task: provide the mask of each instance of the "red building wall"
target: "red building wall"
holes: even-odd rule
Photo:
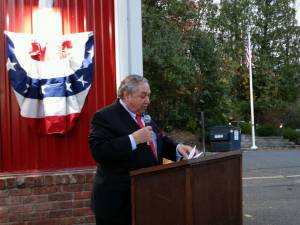
[[[93,114],[97,109],[112,102],[115,98],[116,94],[115,59],[114,28],[114,0],[54,0],[54,7],[61,12],[63,24],[63,33],[71,33],[87,31],[94,31],[95,37],[95,61],[94,80],[86,101],[76,125],[70,132],[64,135],[38,135],[24,120],[20,115],[19,111],[19,107],[9,82],[6,70],[6,54],[3,30],[31,33],[32,29],[32,14],[33,8],[38,6],[38,0],[0,0],[0,127],[0,172],[37,171],[95,166],[90,154],[87,139],[90,121]]]

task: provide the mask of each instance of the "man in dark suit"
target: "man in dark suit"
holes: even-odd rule
[[[97,225],[131,225],[130,182],[129,172],[136,169],[157,165],[162,163],[162,157],[175,161],[181,156],[187,156],[192,148],[189,146],[177,143],[160,133],[157,125],[152,120],[145,124],[142,116],[150,102],[150,88],[147,79],[138,75],[129,75],[122,81],[118,90],[118,98],[115,103],[97,111],[92,119],[89,137],[89,142],[92,155],[97,164],[97,170],[94,182],[92,197],[92,207],[95,213]]]

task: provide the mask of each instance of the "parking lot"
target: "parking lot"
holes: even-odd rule
[[[244,225],[300,225],[300,150],[268,150],[262,151],[258,150],[250,151],[251,150],[243,152],[243,199]]]

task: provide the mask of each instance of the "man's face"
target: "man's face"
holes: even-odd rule
[[[137,86],[137,90],[133,93],[130,95],[125,92],[123,101],[124,100],[126,104],[130,111],[137,114],[142,114],[147,108],[150,103],[150,95],[151,93],[149,85],[146,83],[142,82]]]

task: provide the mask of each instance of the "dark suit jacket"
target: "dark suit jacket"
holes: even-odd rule
[[[115,103],[96,112],[92,120],[89,137],[90,148],[94,159],[97,163],[97,172],[95,178],[92,197],[92,206],[96,215],[97,224],[105,225],[120,224],[130,225],[130,181],[129,172],[136,169],[157,165],[161,163],[163,157],[173,160],[176,160],[176,148],[177,144],[168,137],[161,134],[155,122],[151,121],[151,125],[157,137],[157,144],[158,162],[154,157],[148,143],[139,144],[135,150],[131,150],[131,144],[128,135],[139,129],[139,126],[117,99]]]

